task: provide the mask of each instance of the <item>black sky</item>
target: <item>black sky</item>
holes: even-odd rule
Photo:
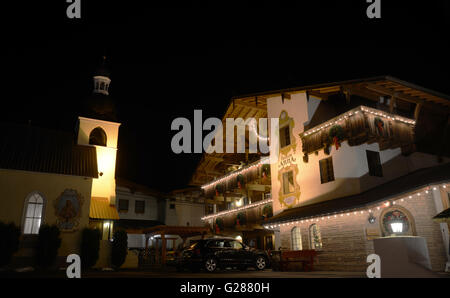
[[[449,22],[449,1],[430,1],[419,3],[408,1],[382,1],[382,20],[368,20],[365,15],[366,1],[303,1],[287,4],[271,1],[207,2],[164,3],[124,1],[82,1],[82,20],[70,20],[65,17],[66,1],[33,1],[10,4],[3,9],[1,69],[2,75],[2,121],[26,123],[30,120],[35,125],[73,131],[81,99],[88,96],[92,89],[92,76],[103,55],[107,56],[112,81],[110,91],[118,108],[118,117],[122,124],[120,131],[117,175],[162,190],[168,190],[186,185],[201,155],[176,155],[171,152],[170,141],[174,133],[170,129],[171,121],[177,117],[193,118],[193,109],[202,109],[205,117],[222,117],[231,96],[274,89],[385,74],[389,74],[450,95]]]

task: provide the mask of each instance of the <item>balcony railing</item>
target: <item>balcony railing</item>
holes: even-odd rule
[[[327,121],[300,134],[303,146],[303,151],[305,155],[309,154],[322,149],[326,150],[332,145],[347,140],[350,146],[356,146],[365,143],[372,143],[377,142],[382,150],[401,147],[402,153],[407,154],[414,151],[414,131],[415,121],[407,118],[392,114],[379,110],[363,106],[358,107]]]
[[[217,217],[221,217],[232,214],[235,214],[249,210],[252,208],[259,207],[269,204],[271,205],[272,204],[272,200],[271,198],[259,201],[237,208],[223,211],[208,215],[201,218],[201,219],[205,221],[211,219],[213,219]]]
[[[223,176],[222,177],[202,186],[205,194],[205,197],[222,196],[227,192],[233,192],[240,189],[245,189],[246,184],[252,183],[256,183],[264,185],[270,185],[270,166],[268,157],[264,157],[257,162],[248,165],[238,170],[229,173]]]

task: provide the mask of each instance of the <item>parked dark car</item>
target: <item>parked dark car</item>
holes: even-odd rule
[[[190,246],[182,250],[178,263],[178,268],[180,269],[187,268],[193,270],[204,269],[209,272],[213,272],[218,268],[236,267],[241,270],[245,270],[249,267],[253,267],[258,270],[264,270],[269,264],[269,257],[265,251],[254,249],[232,238],[212,238],[199,240]]]

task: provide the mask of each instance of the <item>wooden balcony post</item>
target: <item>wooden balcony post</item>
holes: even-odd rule
[[[421,108],[422,105],[419,103],[417,103],[415,109],[414,113],[414,117],[416,121],[418,120]]]
[[[390,100],[389,111],[390,113],[394,113],[394,110],[396,99],[394,96],[391,96]]]
[[[166,264],[166,242],[165,233],[161,233],[162,248],[161,253],[161,264],[164,265]]]

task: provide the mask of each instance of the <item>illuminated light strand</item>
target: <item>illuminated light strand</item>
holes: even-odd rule
[[[237,170],[225,175],[221,178],[220,178],[202,186],[200,187],[203,189],[208,188],[215,185],[227,180],[228,180],[242,173],[245,173],[255,168],[268,163],[269,157],[266,157],[262,158],[257,162],[253,164],[247,166],[243,168]]]
[[[368,113],[388,119],[397,121],[409,124],[415,125],[416,121],[411,119],[391,114],[383,112],[379,110],[370,108],[365,106],[361,106],[357,108],[352,110],[338,117],[334,118],[323,124],[321,126],[312,128],[306,131],[303,135],[306,136],[313,134],[327,128],[332,125],[335,125],[342,121],[347,119],[352,116],[357,114],[361,111],[367,113]]]
[[[417,198],[425,198],[422,196],[422,191],[418,191],[417,196],[409,195],[404,197],[400,199],[394,200],[388,200],[384,202],[380,203],[369,209],[361,210],[353,211],[355,210],[348,210],[344,211],[336,212],[332,214],[322,214],[318,216],[313,216],[306,218],[302,218],[287,222],[276,224],[272,224],[264,225],[264,229],[274,229],[282,226],[294,224],[301,224],[304,222],[312,222],[316,221],[317,222],[320,217],[323,221],[327,216],[327,219],[337,218],[339,214],[341,218],[346,214],[348,217],[352,211],[354,216],[359,214],[372,213],[372,209],[376,207],[377,211],[384,207],[385,208],[390,207],[392,202],[392,205],[396,205],[398,201],[403,202],[406,200]],[[432,187],[427,187],[423,192],[428,194],[430,189],[437,190],[436,186]],[[442,188],[446,189],[447,185],[443,183]]]
[[[271,139],[267,136],[268,137],[264,137],[260,136],[258,132],[257,131],[256,122],[252,122],[251,126],[250,127],[252,128],[253,132],[257,137],[260,140],[269,142],[268,141]]]
[[[259,201],[251,204],[245,205],[245,206],[229,210],[219,212],[214,214],[201,217],[201,220],[205,221],[213,218],[223,216],[228,214],[233,213],[250,208],[252,208],[269,203],[270,203],[274,200],[270,199],[266,199],[266,200]]]

